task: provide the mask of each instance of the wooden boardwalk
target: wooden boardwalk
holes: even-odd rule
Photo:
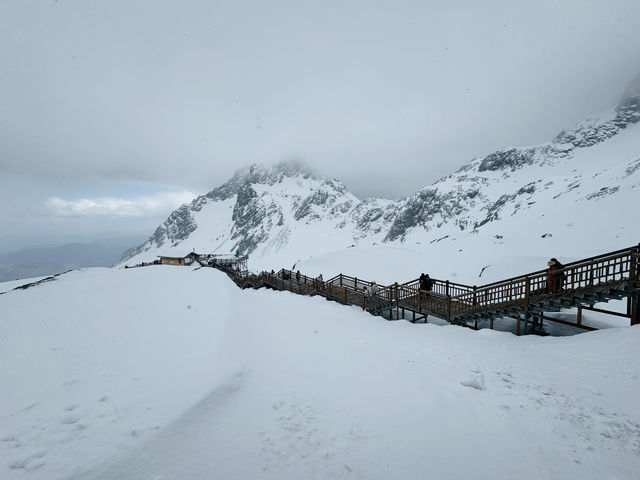
[[[427,321],[429,315],[456,324],[478,329],[478,320],[489,320],[491,329],[495,318],[513,318],[516,323],[516,334],[521,334],[521,323],[532,333],[541,333],[543,319],[589,330],[596,329],[582,324],[583,309],[629,318],[631,326],[640,323],[638,300],[640,293],[640,245],[569,263],[560,271],[564,276],[563,288],[555,292],[548,290],[548,270],[541,270],[480,286],[473,286],[432,278],[433,288],[428,292],[420,289],[418,278],[405,283],[379,286],[362,279],[341,274],[325,281],[283,269],[276,273],[240,274],[224,270],[242,288],[269,288],[304,295],[317,295],[348,305],[356,305],[373,314],[392,319],[406,318],[407,312],[411,313],[411,321]],[[595,308],[595,304],[621,299],[627,299],[626,314]],[[544,314],[573,308],[577,308],[576,323],[549,317]]]

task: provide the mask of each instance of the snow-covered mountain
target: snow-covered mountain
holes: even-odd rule
[[[383,240],[401,202],[379,199],[358,200],[339,180],[323,178],[301,162],[280,162],[270,169],[256,164],[237,171],[231,179],[221,186],[175,210],[144,244],[126,253],[122,260],[134,261],[152,259],[155,255],[173,253],[183,255],[189,251],[225,252],[239,250],[261,257],[290,248],[299,251],[311,242],[315,245],[318,238],[325,239],[324,252],[346,247],[361,238]]]
[[[392,201],[380,198],[357,199],[339,180],[324,178],[300,162],[282,162],[271,168],[255,165],[240,170],[226,183],[174,211],[145,243],[124,253],[123,262],[132,263],[151,260],[162,254],[183,255],[190,251],[223,252],[239,250],[251,254],[253,264],[271,268],[279,262],[289,264],[300,259],[344,249],[352,245],[399,244],[425,244],[468,234],[489,233],[499,238],[539,223],[540,235],[576,235],[589,237],[595,223],[613,236],[604,248],[637,242],[640,232],[629,219],[611,212],[630,209],[640,198],[640,116],[640,78],[633,83],[614,109],[561,132],[549,143],[530,147],[507,148],[473,160],[454,173],[404,199]],[[549,223],[544,219],[546,213],[559,211]],[[620,240],[625,221],[630,226]]]

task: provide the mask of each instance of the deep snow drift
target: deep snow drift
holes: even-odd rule
[[[350,478],[457,479],[636,478],[640,467],[640,411],[636,403],[640,385],[640,327],[616,328],[562,338],[516,337],[509,333],[387,321],[319,298],[300,297],[286,292],[239,290],[221,273],[211,269],[160,266],[126,270],[93,269],[68,273],[39,286],[0,295],[0,385],[0,477],[4,479],[127,479]]]

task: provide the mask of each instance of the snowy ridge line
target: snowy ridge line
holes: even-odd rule
[[[318,295],[348,305],[356,305],[374,315],[384,316],[388,312],[388,320],[404,318],[406,310],[413,313],[413,322],[422,319],[426,322],[429,315],[445,320],[450,323],[477,329],[477,319],[490,318],[492,328],[494,318],[513,317],[516,321],[516,333],[520,335],[520,323],[525,321],[525,331],[530,320],[532,333],[541,333],[543,319],[556,320],[544,316],[544,312],[556,312],[577,307],[579,311],[577,323],[569,325],[589,330],[595,329],[581,324],[581,308],[592,309],[594,304],[627,298],[627,313],[621,315],[629,318],[631,325],[640,324],[640,311],[638,299],[640,295],[640,244],[634,246],[572,262],[553,272],[541,270],[478,287],[455,283],[448,280],[433,279],[428,287],[421,286],[419,280],[379,287],[376,283],[340,274],[324,282],[321,276],[314,278],[284,268],[277,272],[243,275],[233,270],[222,268],[240,288],[269,288],[310,296]]]
[[[12,291],[25,290],[32,287],[40,285],[44,283],[56,280],[56,278],[69,272],[74,271],[72,269],[64,272],[58,273],[39,280],[34,282],[27,283],[16,287],[8,291],[0,292],[0,296],[1,295],[8,293]]]

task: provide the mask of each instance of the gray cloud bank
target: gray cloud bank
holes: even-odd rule
[[[76,186],[102,182],[157,185],[157,190],[206,191],[223,182],[235,169],[253,162],[272,163],[287,158],[301,158],[324,174],[340,178],[358,195],[402,196],[428,184],[474,157],[506,146],[542,143],[572,123],[611,107],[640,68],[640,5],[637,0],[604,2],[595,0],[516,2],[504,1],[308,2],[112,1],[1,2],[0,17],[0,176],[8,183],[30,186],[23,206],[0,209],[18,232],[71,228],[50,216],[73,211],[80,199],[141,197],[146,194],[129,191],[129,197],[107,192],[78,194]],[[9,187],[0,194],[0,202],[11,200]],[[38,227],[19,220],[29,214]],[[114,222],[109,228],[133,228]]]
[[[109,197],[83,198],[69,201],[55,196],[47,199],[45,206],[52,215],[59,216],[81,216],[139,217],[164,214],[168,210],[174,209],[183,204],[191,201],[197,195],[192,192],[184,191],[182,192],[164,192],[151,196],[128,199]]]

